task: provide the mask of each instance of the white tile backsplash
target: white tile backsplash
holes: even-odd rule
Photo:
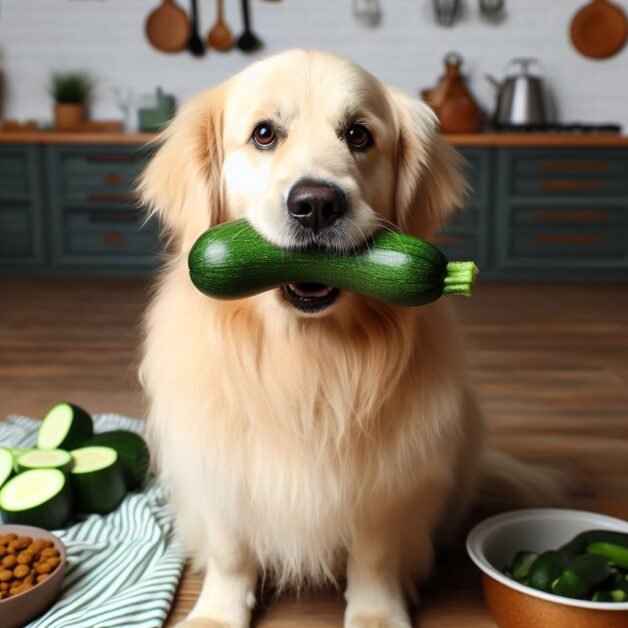
[[[6,86],[4,109],[6,117],[50,119],[51,102],[45,89],[49,75],[53,69],[88,68],[101,81],[92,109],[93,118],[121,118],[113,96],[113,86],[120,86],[141,93],[151,92],[158,85],[182,98],[220,81],[253,60],[290,47],[329,49],[355,60],[383,80],[416,95],[421,88],[432,86],[442,71],[442,58],[449,49],[462,53],[471,88],[484,106],[491,107],[494,93],[483,77],[487,71],[501,77],[507,61],[514,56],[532,55],[541,59],[562,119],[597,122],[617,121],[628,127],[628,47],[610,60],[594,61],[581,57],[569,42],[568,29],[572,15],[588,0],[506,0],[508,17],[497,26],[480,20],[476,0],[463,0],[466,16],[451,29],[436,26],[431,11],[432,0],[380,0],[383,17],[380,27],[369,29],[352,19],[352,0],[251,0],[254,29],[266,43],[264,51],[249,57],[236,50],[223,54],[212,51],[199,60],[186,53],[166,56],[150,47],[144,35],[144,19],[162,0],[0,0],[0,62]],[[240,0],[225,0],[226,20],[236,35],[241,31]],[[204,38],[215,19],[215,0],[198,0]],[[628,11],[625,0],[615,0]],[[187,0],[177,0],[188,10]]]

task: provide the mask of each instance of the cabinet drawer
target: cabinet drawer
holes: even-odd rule
[[[483,256],[479,250],[478,241],[476,235],[472,233],[460,234],[454,233],[440,232],[431,237],[431,242],[440,248],[450,261],[473,260],[480,263]]]
[[[0,229],[0,259],[4,261],[13,260],[19,260],[23,258],[31,258],[33,255],[33,238],[28,229],[24,229],[15,231]]]
[[[34,156],[31,147],[9,146],[11,147],[0,147],[0,199],[28,199],[32,194],[33,189],[34,167],[35,169]]]
[[[159,245],[156,227],[153,221],[143,225],[144,216],[139,212],[88,210],[66,211],[64,235],[64,254],[70,256],[98,256],[115,257],[138,256],[149,257],[155,254],[159,249]]]
[[[476,202],[483,203],[489,198],[490,175],[489,171],[490,167],[489,154],[487,150],[469,149],[459,149],[460,154],[462,155],[466,162],[463,167],[463,171],[471,187],[468,204],[472,204]]]
[[[110,205],[123,206],[132,206],[137,204],[138,198],[134,190],[137,179],[146,161],[146,152],[133,147],[67,147],[54,149],[54,157],[56,169],[55,180],[60,200],[65,206],[72,206],[89,204],[96,206]]]
[[[567,262],[575,260],[597,259],[616,260],[625,258],[627,250],[627,242],[625,232],[620,230],[593,228],[584,231],[580,229],[572,228],[549,227],[543,230],[532,228],[522,228],[512,232],[509,239],[509,258],[514,259],[532,259],[542,261],[560,261]]]
[[[513,160],[513,175],[519,177],[542,177],[546,178],[563,177],[567,178],[584,174],[592,174],[603,177],[620,178],[626,174],[628,158],[628,154],[623,156],[613,153],[583,151],[554,154],[544,151],[544,154],[534,156],[527,154],[515,154]]]
[[[505,185],[510,196],[518,197],[544,197],[548,198],[589,196],[606,197],[618,197],[628,194],[628,152],[612,150],[579,150],[575,151],[546,149],[542,150],[528,150],[503,150]]]
[[[540,229],[546,226],[569,226],[578,227],[585,231],[591,227],[598,228],[607,225],[620,228],[626,228],[628,208],[599,206],[593,207],[573,207],[569,206],[559,207],[540,207],[515,207],[511,209],[511,225],[516,228],[523,227],[536,226]]]
[[[0,232],[9,231],[23,231],[29,229],[29,206],[20,206],[16,204],[10,205],[5,205],[0,202]]]
[[[479,225],[479,212],[477,208],[473,206],[467,207],[461,210],[457,210],[447,222],[447,225],[452,227],[477,228]]]

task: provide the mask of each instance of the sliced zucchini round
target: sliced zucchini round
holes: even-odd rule
[[[91,416],[83,409],[71,403],[59,403],[52,407],[43,419],[38,432],[37,445],[38,449],[62,449],[69,450],[78,447],[93,434],[93,424]]]
[[[0,491],[0,510],[4,522],[37,526],[47,529],[56,529],[64,526],[70,517],[72,502],[68,483],[65,475],[57,469],[35,469],[26,471],[17,475],[7,482]]]
[[[126,487],[122,470],[117,453],[113,448],[102,446],[86,446],[72,451],[71,453],[74,463],[70,476],[76,502],[76,510],[80,512],[105,514],[115,509],[121,502],[126,494]]]
[[[59,449],[34,449],[25,452],[18,456],[16,462],[18,472],[22,472],[30,469],[47,468],[55,468],[60,470],[67,475],[72,467],[73,461],[72,457],[69,452]]]
[[[14,469],[14,461],[12,452],[8,449],[0,446],[0,487],[2,487],[6,481],[10,478],[13,473]]]
[[[107,446],[116,450],[128,490],[138,489],[142,486],[146,478],[150,462],[150,457],[147,444],[141,436],[134,432],[123,430],[115,430],[96,434],[85,442],[83,446]]]

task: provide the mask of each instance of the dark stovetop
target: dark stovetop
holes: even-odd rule
[[[614,123],[608,123],[596,124],[576,122],[568,123],[552,123],[529,125],[495,124],[491,129],[497,132],[520,133],[541,133],[545,132],[550,133],[584,134],[595,133],[610,133],[619,134],[622,129],[621,125]]]

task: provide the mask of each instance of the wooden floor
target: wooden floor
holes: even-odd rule
[[[574,505],[628,518],[628,287],[620,285],[480,284],[471,300],[455,300],[467,340],[469,367],[490,424],[492,444],[526,459],[543,461],[573,468],[589,484],[593,496],[584,495],[573,500]],[[147,296],[147,283],[137,280],[0,279],[0,417],[14,412],[38,417],[53,403],[68,398],[94,412],[111,411],[142,417],[142,400],[136,380],[138,324]],[[425,603],[415,621],[423,628],[486,628],[494,626],[483,605],[477,574],[461,550],[441,559],[434,580],[424,594]],[[342,597],[332,592],[318,592],[298,600],[291,598],[262,602],[255,625],[261,628],[319,628],[342,625]],[[168,625],[183,617],[200,591],[200,578],[185,573]]]

